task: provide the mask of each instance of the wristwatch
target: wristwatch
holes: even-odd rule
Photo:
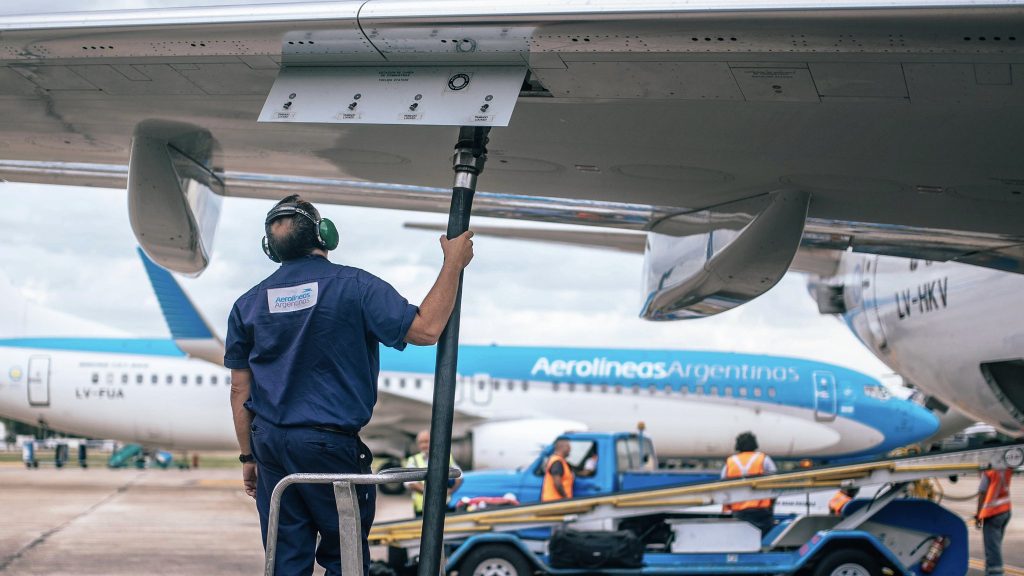
[[[240,454],[238,458],[240,462],[244,464],[245,463],[253,462],[255,459],[253,455],[251,454]]]

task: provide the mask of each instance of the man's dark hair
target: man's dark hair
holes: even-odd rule
[[[741,452],[747,452],[756,451],[758,448],[758,444],[755,435],[748,431],[742,433],[737,436],[735,444],[735,450]]]
[[[271,249],[281,262],[304,257],[320,246],[317,240],[316,225],[309,219],[301,215],[283,216],[265,224],[265,233]],[[283,205],[292,205],[309,213],[319,219],[319,213],[313,205],[296,194],[287,197],[278,202],[273,208],[277,208]],[[279,229],[277,237],[271,233],[272,223],[280,221],[291,221],[289,226]]]

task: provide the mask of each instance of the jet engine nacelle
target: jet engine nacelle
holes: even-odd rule
[[[580,422],[558,419],[522,419],[485,423],[472,428],[471,462],[467,462],[465,451],[460,449],[461,454],[455,454],[456,461],[464,465],[471,464],[474,469],[499,468],[509,469],[530,464],[545,446],[549,445],[558,436],[568,431],[584,431],[588,428]]]
[[[145,120],[136,126],[132,141],[128,181],[128,202],[130,222],[139,244],[150,258],[163,267],[176,272],[196,276],[208,266],[221,207],[223,184],[213,171],[212,159],[215,143],[209,131],[190,124],[160,120]]]
[[[761,295],[777,283],[789,268],[799,247],[810,198],[807,192],[784,190],[704,210],[670,216],[659,221],[648,234],[645,256],[645,300],[640,316],[653,320],[670,320],[707,316],[731,309]]]

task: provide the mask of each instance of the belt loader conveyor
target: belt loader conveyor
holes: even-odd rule
[[[645,568],[626,572],[639,574],[660,573],[744,573],[743,562],[756,560],[765,572],[788,573],[787,566],[793,565],[793,553],[773,564],[772,549],[783,549],[808,540],[801,550],[828,545],[827,539],[854,536],[877,540],[874,544],[888,557],[881,560],[905,574],[915,573],[903,568],[921,562],[933,537],[923,538],[924,532],[891,526],[872,536],[869,529],[879,530],[876,515],[892,505],[883,517],[902,507],[903,514],[914,514],[913,501],[896,501],[907,483],[926,478],[966,474],[987,467],[1016,467],[1024,462],[1024,445],[1012,444],[978,449],[944,452],[847,465],[839,465],[764,476],[618,493],[577,499],[448,515],[443,536],[453,554],[448,560],[448,570],[458,567],[471,544],[497,541],[517,546],[537,562],[536,570],[556,574],[564,572],[544,564],[546,543],[521,541],[516,534],[529,529],[567,527],[589,530],[612,530],[624,520],[692,511],[695,507],[770,498],[845,486],[891,485],[889,489],[870,502],[857,500],[843,519],[803,516],[770,533],[764,542],[764,551],[756,554],[727,554],[722,562],[736,561],[732,568],[687,564],[700,555],[675,554],[645,555]],[[419,520],[376,524],[369,535],[371,542],[405,550],[411,556],[418,554]],[[966,560],[966,542],[954,543],[963,548],[964,564]],[[935,515],[920,504],[916,510]],[[963,522],[955,519],[964,535]],[[917,545],[908,541],[919,536]],[[941,507],[930,505],[949,516]]]

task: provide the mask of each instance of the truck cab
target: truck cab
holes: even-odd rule
[[[557,441],[563,439],[568,440],[571,448],[567,459],[575,474],[573,497],[583,497],[626,490],[682,483],[710,479],[707,473],[695,474],[664,471],[658,471],[657,455],[650,437],[636,432],[573,432],[560,435],[552,440],[529,465],[513,470],[494,470],[466,472],[461,488],[452,495],[451,504],[456,507],[463,498],[487,497],[498,498],[510,493],[521,503],[539,502],[546,465]]]

